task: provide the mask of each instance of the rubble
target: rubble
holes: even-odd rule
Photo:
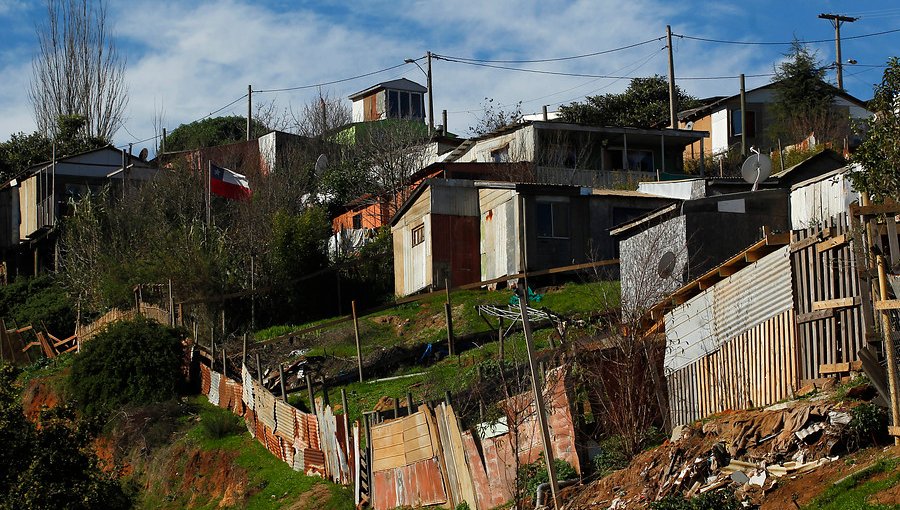
[[[590,484],[574,498],[568,508],[644,508],[648,500],[658,500],[670,494],[679,494],[690,497],[727,487],[733,489],[739,498],[758,503],[764,495],[775,488],[778,479],[803,474],[838,459],[839,445],[844,445],[851,416],[849,404],[810,399],[783,403],[762,410],[726,412],[706,422],[675,428],[670,441],[654,450],[642,453],[635,458],[630,467]]]

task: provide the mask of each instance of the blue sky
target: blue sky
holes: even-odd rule
[[[110,0],[110,18],[128,63],[129,102],[126,125],[114,136],[117,145],[153,136],[153,117],[161,112],[169,130],[214,111],[244,94],[249,83],[257,90],[302,86],[340,79],[394,66],[429,51],[448,56],[501,60],[528,60],[569,56],[601,51],[662,37],[668,23],[675,34],[716,40],[755,41],[825,40],[811,45],[823,63],[834,61],[833,26],[816,15],[825,12],[859,16],[859,21],[842,25],[843,60],[855,59],[859,64],[845,66],[844,85],[850,93],[867,100],[881,76],[881,67],[890,56],[900,55],[900,32],[856,39],[852,37],[900,28],[900,6],[888,1],[679,1],[653,0],[424,2],[398,0],[365,2],[224,0],[220,1]],[[511,107],[521,100],[524,113],[535,112],[592,95],[624,90],[630,77],[667,73],[664,41],[656,41],[633,48],[592,57],[555,62],[499,65],[565,73],[626,77],[618,79],[537,74],[469,65],[441,60],[434,62],[435,111],[448,110],[450,130],[461,134],[476,123],[486,97]],[[0,0],[0,140],[14,132],[35,130],[27,92],[36,42],[34,27],[45,11],[38,0]],[[737,94],[738,79],[691,79],[769,74],[789,47],[782,45],[730,45],[676,37],[674,42],[677,83],[689,93],[699,97]],[[325,87],[332,96],[344,97],[380,81],[403,77],[425,83],[421,71],[411,64],[389,72]],[[316,93],[314,89],[254,95],[254,104],[274,102],[275,108],[297,111]],[[246,114],[246,102],[239,102],[221,113]],[[766,84],[770,76],[746,78],[748,88]]]

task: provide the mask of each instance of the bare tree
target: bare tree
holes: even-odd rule
[[[513,105],[499,105],[491,98],[485,98],[483,104],[483,110],[480,115],[476,124],[470,130],[476,135],[483,135],[520,121],[523,115],[521,109],[521,100]]]
[[[57,134],[57,118],[66,115],[79,115],[86,119],[84,135],[109,140],[122,124],[128,98],[125,80],[125,58],[118,52],[107,22],[107,9],[104,0],[46,0],[47,20],[36,27],[39,44],[39,52],[32,64],[33,75],[29,93],[39,131],[53,137]]]
[[[343,100],[320,88],[316,97],[304,105],[298,115],[291,112],[294,122],[295,131],[302,136],[319,137],[327,133],[350,123],[352,119],[351,110]]]

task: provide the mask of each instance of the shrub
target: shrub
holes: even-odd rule
[[[742,504],[735,496],[733,491],[729,489],[721,489],[699,495],[689,500],[684,498],[680,495],[671,494],[660,500],[651,503],[649,507],[652,510],[738,510],[742,508]]]
[[[546,468],[546,464],[541,453],[540,458],[533,463],[520,466],[518,473],[518,478],[526,494],[530,496],[535,496],[539,485],[549,482],[549,476]],[[560,459],[554,459],[554,464],[557,481],[561,481],[576,478],[578,475],[574,468],[567,462]]]
[[[74,332],[76,316],[72,303],[62,286],[50,276],[44,275],[32,278],[19,278],[9,285],[0,287],[0,316],[9,321],[13,321],[19,326],[32,325],[41,329],[42,324],[46,326],[51,333],[60,337],[68,336]],[[7,326],[12,326],[8,321]]]
[[[853,450],[864,447],[871,444],[877,443],[877,439],[885,433],[887,422],[887,414],[886,410],[874,404],[869,403],[865,403],[855,407],[851,411],[852,418],[848,426],[849,430],[848,450]]]
[[[591,460],[595,473],[602,477],[614,471],[627,467],[630,459],[625,450],[624,442],[620,436],[612,436],[602,440],[599,444],[600,448],[600,453],[594,456]]]
[[[220,439],[243,432],[245,429],[242,420],[225,409],[216,408],[201,412],[200,425],[203,432],[208,439]]]
[[[73,362],[71,378],[71,395],[88,415],[109,412],[116,406],[144,404],[164,401],[176,396],[182,380],[181,366],[183,357],[182,332],[145,319],[114,323],[91,340],[85,343],[81,353]]]

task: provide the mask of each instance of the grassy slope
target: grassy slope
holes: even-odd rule
[[[900,509],[900,503],[894,504],[876,504],[868,502],[870,497],[896,486],[900,481],[900,473],[897,469],[900,460],[892,458],[890,459],[883,459],[838,483],[830,487],[810,504],[805,506],[805,510],[877,510]]]

